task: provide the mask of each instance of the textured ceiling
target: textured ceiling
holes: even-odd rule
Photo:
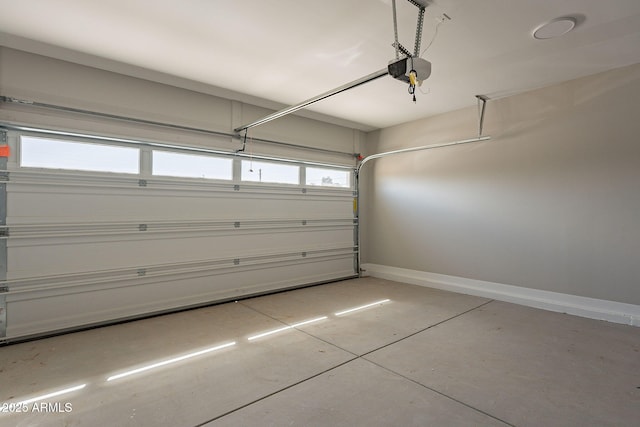
[[[394,58],[391,0],[331,0],[315,1],[293,0],[262,1],[254,0],[120,0],[98,1],[76,0],[0,0],[0,41],[5,45],[29,50],[29,44],[52,47],[46,54],[57,58],[60,48],[85,54],[84,58],[100,58],[160,72],[224,89],[228,93],[246,94],[285,105],[294,104],[383,68]],[[475,94],[483,94],[494,98],[640,62],[640,0],[434,0],[426,11],[422,48],[426,47],[434,36],[437,20],[444,12],[453,19],[439,26],[437,36],[423,57],[433,63],[433,73],[417,93],[417,104],[411,101],[406,85],[387,76],[313,105],[310,110],[360,124],[363,129],[380,128],[476,104]],[[546,21],[565,15],[578,16],[579,24],[572,32],[558,39],[536,40],[531,36],[533,29]],[[413,50],[417,10],[405,0],[397,0],[401,43]]]

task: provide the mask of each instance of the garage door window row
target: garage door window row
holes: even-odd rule
[[[221,180],[232,181],[234,177],[234,168],[239,168],[239,181],[248,182],[347,188],[351,188],[351,171],[347,169],[316,167],[296,164],[289,161],[271,161],[255,160],[251,158],[235,162],[233,157],[207,154],[186,154],[181,152],[151,149],[150,164],[149,168],[151,176]],[[27,168],[37,168],[130,174],[141,174],[143,167],[141,161],[143,152],[140,148],[118,145],[54,139],[22,135],[20,139],[19,166]]]

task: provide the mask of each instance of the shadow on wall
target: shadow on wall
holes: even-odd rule
[[[636,254],[640,252],[640,228],[636,225],[640,211],[640,196],[636,183],[640,181],[640,145],[636,142],[640,127],[637,117],[640,95],[640,64],[509,97],[487,102],[485,130],[493,139],[487,142],[395,156],[379,160],[365,174],[362,192],[365,202],[363,216],[363,262],[397,267],[640,305],[640,293],[637,288],[640,272]],[[371,133],[367,143],[382,151],[463,139],[477,135],[477,109],[469,108]]]

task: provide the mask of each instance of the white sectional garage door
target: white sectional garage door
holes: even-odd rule
[[[176,147],[11,130],[7,134],[12,150],[3,177],[6,224],[1,224],[6,277],[0,277],[0,340],[8,340],[257,294],[356,276],[357,249],[354,240],[357,224],[354,214],[352,171],[348,166],[319,164],[218,153],[208,150]]]

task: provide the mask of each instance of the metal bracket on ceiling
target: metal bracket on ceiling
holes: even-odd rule
[[[429,2],[425,0],[406,0],[410,3],[418,8],[418,13],[413,56],[399,41],[398,38],[398,30],[396,6],[396,1],[392,0],[394,32],[394,42],[392,45],[396,51],[396,59],[400,59],[400,52],[407,57],[418,57],[420,54],[420,50],[424,20],[425,10]]]
[[[424,22],[425,6],[419,6],[415,1],[409,0],[410,2],[419,7],[417,22],[415,39],[414,56],[420,56],[420,50],[422,35],[423,26]]]
[[[397,53],[396,56],[397,58],[395,59],[400,59],[399,57],[399,53],[401,53],[407,57],[411,57],[412,56],[410,51],[407,49],[401,44],[397,42],[395,42],[391,45],[395,48],[396,48]]]
[[[478,136],[481,137],[483,132],[483,127],[485,114],[486,102],[490,99],[486,96],[484,95],[476,95],[477,100],[478,99],[479,121],[479,127]]]

